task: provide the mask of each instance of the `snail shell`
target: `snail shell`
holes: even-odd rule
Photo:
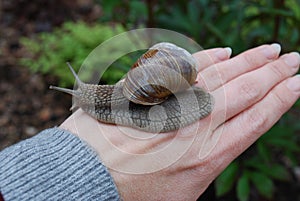
[[[151,47],[146,53],[142,55],[132,67],[132,68],[127,74],[124,81],[123,93],[126,98],[134,103],[146,105],[154,105],[162,102],[167,99],[170,95],[190,88],[195,82],[198,71],[195,59],[188,51],[173,44],[165,42],[159,43]]]

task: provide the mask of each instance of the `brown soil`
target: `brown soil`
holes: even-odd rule
[[[56,85],[57,81],[54,77],[31,73],[27,68],[23,67],[18,64],[18,59],[26,56],[26,52],[19,42],[21,36],[33,37],[40,32],[50,32],[56,27],[60,26],[65,20],[79,20],[92,21],[99,17],[99,6],[95,5],[90,1],[51,0],[53,1],[41,0],[26,1],[20,0],[11,1],[9,0],[2,0],[0,4],[0,95],[1,99],[0,104],[0,150],[1,150],[23,139],[25,139],[34,135],[43,129],[59,125],[70,113],[69,109],[71,105],[71,97],[64,94],[49,90],[49,85]]]

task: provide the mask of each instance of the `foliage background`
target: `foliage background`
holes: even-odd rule
[[[101,8],[101,14],[91,21],[84,20],[80,21],[74,19],[70,22],[63,23],[52,30],[48,30],[30,37],[22,37],[20,41],[27,51],[27,57],[19,60],[21,65],[29,67],[33,73],[54,74],[61,86],[72,86],[73,80],[67,68],[60,67],[67,61],[71,61],[77,69],[89,52],[100,43],[118,33],[128,30],[143,27],[153,27],[170,29],[184,34],[196,40],[202,47],[207,48],[224,46],[231,46],[234,56],[245,50],[266,43],[280,43],[282,47],[282,53],[300,50],[300,0],[252,0],[248,1],[232,0],[214,1],[202,0],[179,1],[147,0],[142,1],[134,0],[130,1],[124,0],[97,0],[88,2]],[[300,152],[300,103],[299,99],[290,112],[283,116],[275,126],[229,166],[198,200],[300,200],[300,178],[299,174]],[[102,83],[111,83],[117,81],[127,70],[131,60],[122,60],[109,70],[103,78]]]

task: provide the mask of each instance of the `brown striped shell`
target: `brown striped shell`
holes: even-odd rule
[[[124,81],[123,92],[124,96],[131,101],[138,104],[149,105],[154,105],[162,102],[167,99],[170,95],[190,88],[195,82],[198,71],[195,59],[193,57],[188,51],[173,44],[165,42],[159,43],[151,47],[146,53],[142,55],[132,67],[132,68],[127,74]]]

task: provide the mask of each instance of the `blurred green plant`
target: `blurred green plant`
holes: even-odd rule
[[[264,197],[269,199],[273,198],[275,190],[274,183],[276,181],[287,181],[291,179],[293,175],[289,170],[288,166],[298,164],[297,158],[300,152],[299,141],[299,137],[295,133],[300,129],[294,126],[278,125],[278,124],[260,138],[252,147],[236,160],[227,167],[224,171],[217,179],[215,183],[216,193],[219,197],[224,196],[234,188],[236,192],[237,198],[241,201],[245,201],[250,200],[250,188],[254,187],[257,193]]]
[[[230,46],[238,53],[251,47],[264,43],[278,42],[282,44],[284,49],[288,51],[292,50],[299,49],[300,41],[299,34],[300,32],[298,24],[300,23],[300,7],[296,0],[287,0],[283,1],[279,0],[273,1],[269,0],[251,1],[241,1],[237,0],[220,2],[214,1],[199,0],[197,1],[191,1],[188,3],[171,7],[167,7],[169,10],[169,15],[162,15],[158,17],[158,23],[165,28],[180,30],[185,33],[189,34],[202,45],[206,48],[218,46]],[[176,19],[171,21],[168,19]]]
[[[36,38],[22,38],[21,41],[22,45],[28,50],[30,56],[27,58],[20,59],[21,64],[30,68],[34,72],[39,72],[45,74],[50,74],[54,75],[58,78],[60,86],[71,86],[74,82],[74,78],[65,65],[66,62],[70,62],[76,71],[80,68],[86,58],[93,49],[106,40],[116,35],[125,31],[121,25],[108,26],[110,25],[97,24],[92,26],[82,22],[65,22],[61,28],[57,28],[53,33],[39,33]],[[117,81],[127,72],[133,61],[127,57],[122,57],[120,60],[116,61],[112,67],[105,71],[101,79],[102,82],[109,84],[114,83]],[[85,75],[88,77],[93,75]]]
[[[102,6],[104,15],[100,19],[101,22],[113,21],[122,23],[127,29],[135,28],[140,26],[164,28],[180,32],[189,36],[195,40],[205,48],[220,46],[231,46],[236,53],[261,44],[276,42],[280,43],[285,51],[300,50],[300,4],[298,0],[252,0],[248,1],[232,0],[217,1],[201,0],[193,0],[187,1],[183,0],[179,0],[175,2],[170,0],[158,0],[154,1],[148,0],[143,1],[135,0],[131,1],[119,0],[98,0],[97,2]]]

